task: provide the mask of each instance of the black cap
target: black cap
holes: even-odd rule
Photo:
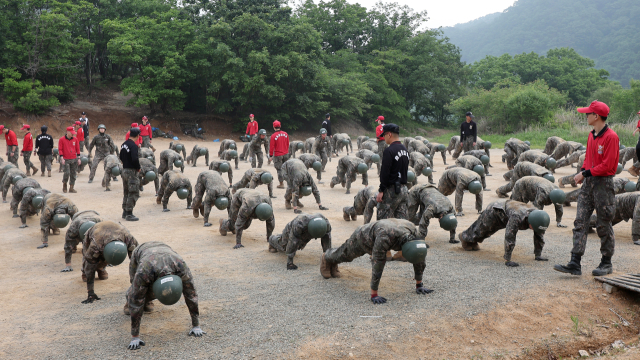
[[[329,118],[330,117],[330,113],[326,113],[328,114],[325,114],[325,118]]]
[[[44,134],[48,129],[49,128],[45,125],[44,124],[41,128],[41,130]]]
[[[83,110],[82,115],[86,115],[86,114]]]
[[[135,127],[130,129],[130,136],[132,137],[136,137],[140,135],[140,129],[139,127]]]
[[[391,123],[388,124],[385,124],[382,129],[382,135],[383,137],[386,132],[390,132],[394,133],[399,134],[400,129],[398,125]]]
[[[473,112],[468,112],[467,111],[466,116],[472,117],[470,118],[475,118],[475,116],[471,113]]]

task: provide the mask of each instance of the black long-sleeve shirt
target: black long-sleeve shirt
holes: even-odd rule
[[[321,128],[322,128],[326,129],[327,133],[327,136],[332,136],[331,123],[330,119],[325,119],[322,124]]]
[[[477,124],[473,121],[468,122],[468,124],[466,121],[461,124],[460,131],[460,141],[462,142],[465,140],[466,136],[471,136],[473,137],[473,141],[476,142],[477,136]]]
[[[119,157],[123,164],[123,168],[127,169],[127,168],[131,169],[140,170],[140,167],[138,151],[138,147],[132,139],[127,139],[121,146]]]
[[[401,184],[407,184],[407,174],[409,163],[409,154],[406,148],[399,140],[391,144],[388,148],[384,150],[382,162],[382,166],[380,170],[380,181],[379,192],[384,192],[385,189],[394,187],[395,184],[398,179]]]
[[[41,134],[36,137],[35,146],[38,155],[52,155],[52,150],[54,146],[54,141],[50,134]]]

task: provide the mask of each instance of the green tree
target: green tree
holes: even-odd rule
[[[33,79],[21,80],[22,75],[14,69],[1,69],[0,74],[3,79],[0,85],[7,100],[12,103],[15,109],[29,113],[36,114],[41,114],[52,107],[61,105],[56,96],[63,91],[63,87],[53,85],[43,86],[41,82]]]

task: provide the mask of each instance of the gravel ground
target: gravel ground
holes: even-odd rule
[[[96,293],[103,299],[87,306],[80,303],[86,296],[86,286],[80,279],[80,255],[75,253],[72,261],[75,271],[69,274],[59,272],[64,266],[63,235],[50,237],[50,248],[43,250],[34,249],[39,243],[38,217],[28,219],[28,229],[18,229],[20,219],[12,219],[8,203],[0,206],[2,242],[0,286],[5,290],[0,295],[3,310],[0,315],[1,358],[121,358],[128,357],[163,358],[295,358],[307,355],[299,350],[305,345],[316,344],[327,357],[373,357],[368,348],[373,344],[398,344],[435,329],[430,324],[440,321],[455,321],[487,312],[509,302],[532,301],[530,294],[560,289],[568,291],[582,289],[593,284],[590,272],[599,262],[599,238],[591,234],[583,263],[584,275],[578,279],[552,271],[553,264],[568,262],[572,245],[571,226],[575,216],[575,207],[565,208],[564,222],[569,229],[549,228],[543,255],[549,256],[549,262],[534,262],[532,231],[521,231],[512,259],[522,266],[507,269],[502,258],[504,230],[482,243],[480,252],[464,252],[459,245],[448,244],[448,233],[432,224],[427,241],[431,245],[425,272],[425,283],[436,292],[426,296],[415,295],[412,265],[393,261],[387,264],[380,286],[380,294],[388,299],[387,305],[373,306],[369,300],[370,263],[367,256],[340,266],[343,278],[324,280],[319,273],[321,250],[319,241],[314,241],[296,255],[297,271],[286,271],[286,255],[268,253],[263,223],[257,221],[244,233],[244,249],[233,250],[234,236],[220,237],[216,226],[204,229],[201,218],[194,219],[183,202],[172,196],[169,205],[170,213],[162,213],[148,185],[134,212],[142,219],[137,223],[124,223],[140,242],[157,240],[166,242],[185,258],[194,275],[199,296],[201,328],[208,333],[201,339],[189,337],[190,319],[184,301],[169,307],[156,303],[155,312],[143,316],[141,337],[148,344],[137,352],[126,350],[130,337],[130,320],[121,312],[128,281],[128,263],[109,269],[109,281],[96,281]],[[119,221],[121,193],[120,182],[112,184],[112,192],[104,193],[99,185],[103,171],[100,165],[95,183],[87,185],[88,169],[79,176],[76,194],[69,194],[81,210],[95,209],[107,219]],[[332,221],[334,246],[339,246],[363,220],[343,222],[341,208],[352,203],[353,194],[363,186],[357,182],[350,196],[341,188],[330,189],[328,185],[338,163],[335,157],[323,175],[325,184],[320,186],[323,204],[331,209],[323,213]],[[614,227],[618,242],[613,264],[617,272],[637,272],[638,249],[631,243],[629,222]],[[276,233],[295,216],[284,209],[284,190],[275,188]],[[505,183],[501,175],[507,168],[500,160],[502,150],[492,150],[493,176],[486,179],[492,190]],[[467,216],[460,218],[459,233],[476,219],[472,196],[465,195],[463,207]],[[46,188],[59,192],[61,174],[54,172],[54,178],[35,177]],[[187,167],[185,172],[193,181],[205,167],[202,157],[197,168]],[[375,354],[380,357],[413,356],[389,345],[388,353]],[[436,183],[444,168],[440,155],[436,157]],[[484,206],[497,199],[495,192],[484,192]],[[305,211],[317,211],[311,198],[304,198]],[[233,174],[235,182],[250,165],[241,161],[241,169]],[[375,170],[370,170],[370,186],[378,186]],[[218,149],[215,143],[207,143],[213,160]],[[168,146],[168,141],[154,141],[160,151]],[[555,178],[572,173],[571,168],[562,168]],[[211,222],[216,224],[222,213],[213,211]],[[196,142],[185,141],[189,150]],[[462,355],[451,351],[453,359]],[[273,165],[264,166],[276,173]],[[553,218],[553,207],[547,210]]]

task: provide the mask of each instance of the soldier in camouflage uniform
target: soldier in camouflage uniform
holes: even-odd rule
[[[363,148],[361,147],[362,143],[370,139],[369,138],[368,136],[360,135],[362,136],[358,136],[356,141],[357,143],[357,149],[359,150]]]
[[[509,170],[513,169],[519,160],[521,154],[525,152],[530,150],[530,146],[518,139],[514,138],[510,138],[505,144],[504,148],[505,154],[505,160],[507,164]]]
[[[547,160],[551,159],[552,157],[541,152],[537,150],[529,150],[524,152],[518,157],[517,162],[526,161],[545,167],[547,164]],[[555,173],[555,169],[550,169],[551,173]]]
[[[13,177],[19,176],[23,179],[27,178],[26,173],[16,167],[15,168],[11,168],[5,171],[4,175],[1,181],[2,191],[2,195],[3,203],[6,203],[6,197],[10,187],[13,183]]]
[[[265,173],[270,173],[269,171],[262,169],[248,169],[244,174],[240,181],[232,185],[232,193],[235,194],[238,189],[245,188],[254,189],[258,186],[264,184],[261,179],[261,176]],[[270,183],[266,184],[268,188],[269,196],[271,198],[276,198],[273,194],[273,179]]]
[[[562,204],[552,204],[549,194],[554,190],[559,189],[558,186],[541,177],[535,176],[525,176],[515,182],[510,199],[525,203],[532,202],[533,206],[543,211],[545,205],[553,205],[555,209],[557,226],[562,228],[566,228],[566,225],[561,224],[563,213],[563,208]]]
[[[469,184],[473,181],[480,181],[480,176],[473,171],[460,167],[445,170],[438,184],[438,189],[443,195],[448,196],[455,192],[455,204],[456,216],[464,216],[462,209],[462,203],[464,191],[467,190]],[[475,207],[479,214],[482,210],[483,194],[481,192],[475,195],[476,198]]]
[[[413,137],[408,137],[407,135],[402,141],[403,145],[408,149],[409,145],[412,141],[417,140]],[[422,142],[422,140],[419,141]]]
[[[31,189],[25,192],[24,192],[21,200],[19,206],[19,215],[21,219],[21,226],[18,228],[25,228],[29,226],[26,224],[27,216],[32,216],[37,215],[39,210],[32,205],[32,201],[34,197],[39,196],[45,197],[51,191],[44,189]]]
[[[171,141],[169,145],[169,149],[174,151],[178,153],[182,152],[183,159],[185,159],[187,157],[186,152],[186,146],[183,144],[177,141]],[[176,150],[179,145],[181,146],[181,151]]]
[[[352,153],[353,152],[353,148],[351,139],[349,135],[345,133],[337,133],[339,134],[334,134],[331,138],[331,144],[333,151],[333,153],[337,156],[339,152],[342,152],[343,148],[346,148],[347,155],[349,155],[349,151],[350,149]],[[348,144],[344,146],[343,142],[344,140],[348,140]]]
[[[433,160],[435,154],[438,150],[437,151],[438,146],[443,144],[437,143],[430,143],[426,145],[429,149],[429,154]],[[440,152],[443,160],[444,165],[447,165],[446,158],[446,147],[441,151],[438,152]]]
[[[94,210],[86,210],[75,214],[74,215],[65,234],[65,243],[64,247],[65,257],[65,263],[66,267],[60,272],[69,272],[73,271],[71,263],[72,254],[77,252],[77,244],[84,240],[80,236],[80,228],[84,223],[89,222],[98,223],[103,221],[102,217]],[[84,282],[88,281],[83,271],[82,278]],[[99,273],[101,281],[105,275]],[[104,271],[104,267],[100,270]]]
[[[91,154],[94,147],[96,148],[95,152],[95,156],[92,162],[89,179],[89,183],[93,182],[99,162],[103,160],[109,155],[114,153],[119,156],[119,149],[115,145],[112,139],[106,132],[106,127],[101,124],[98,128],[99,133],[93,138],[87,149],[88,151],[89,159],[91,159]]]
[[[155,298],[152,288],[155,281],[160,278],[170,275],[175,275],[181,278],[183,291],[183,298],[189,310],[193,327],[188,335],[201,336],[206,333],[199,328],[199,319],[198,298],[195,287],[194,280],[189,268],[183,259],[166,244],[154,241],[150,241],[142,244],[135,249],[130,258],[129,272],[131,285],[127,291],[124,313],[131,316],[131,334],[133,338],[128,348],[134,350],[146,344],[139,337],[141,319],[144,311],[151,311],[153,307],[151,303]]]
[[[110,191],[110,181],[113,176],[114,181],[118,178],[112,175],[112,169],[118,167],[121,175],[124,169],[123,168],[122,163],[119,158],[115,155],[110,155],[105,158],[104,167],[104,174],[102,182],[102,187],[105,187],[105,191]]]
[[[146,158],[152,162],[154,166],[156,165],[156,161],[154,151],[148,148],[143,147],[141,148],[140,148],[138,152],[139,154],[139,158]]]
[[[304,249],[309,242],[314,239],[308,232],[308,224],[316,219],[323,219],[327,225],[327,232],[321,239],[321,244],[323,253],[331,247],[331,226],[328,219],[319,213],[314,214],[299,215],[286,225],[281,234],[271,235],[268,240],[269,246],[269,251],[273,253],[281,252],[287,254],[287,262],[286,266],[287,270],[295,270],[299,267],[293,263],[293,259],[297,251]]]
[[[256,158],[257,160],[257,168],[261,168],[263,163],[263,156],[262,147],[264,147],[266,154],[269,154],[269,139],[266,138],[266,130],[262,129],[254,136],[249,144],[249,156],[252,168],[256,168]],[[268,163],[270,163],[270,160],[267,155]]]
[[[532,229],[527,219],[532,212],[538,209],[534,206],[514,200],[498,200],[488,205],[487,207],[473,224],[459,235],[463,249],[468,251],[473,250],[479,250],[479,243],[490,237],[498,231],[505,228],[505,241],[504,239],[505,252],[503,257],[506,261],[505,265],[509,267],[518,267],[518,263],[511,261],[512,253],[515,247],[518,230],[523,230]],[[548,261],[548,259],[541,256],[544,245],[544,232],[534,232],[534,255],[536,261]]]
[[[431,161],[419,152],[414,152],[409,154],[409,166],[415,169],[416,178],[422,175],[423,169],[428,168],[434,169]],[[433,176],[432,174],[427,177],[430,184],[434,184]]]
[[[140,179],[140,191],[143,191],[143,186],[149,184],[145,177],[146,173],[150,171],[155,172],[156,176],[154,180],[155,190],[156,197],[159,189],[159,184],[160,176],[156,167],[152,161],[148,159],[144,158],[139,159],[140,168],[141,168],[139,173],[138,171],[138,175]]]
[[[375,303],[383,303],[387,300],[377,294],[379,284],[387,259],[387,252],[391,250],[400,251],[405,243],[420,238],[413,223],[409,221],[400,219],[385,219],[358,227],[344,244],[338,248],[331,248],[323,253],[321,267],[321,273],[324,278],[335,277],[341,277],[338,268],[338,264],[351,261],[366,254],[371,254],[372,264],[372,275],[370,284],[371,292],[371,300]],[[414,278],[416,282],[416,293],[421,294],[426,294],[433,291],[423,287],[422,280],[426,262],[414,263]]]
[[[408,194],[408,214],[410,221],[419,226],[419,235],[425,239],[428,234],[428,228],[430,224],[430,220],[434,218],[440,219],[447,214],[454,214],[454,208],[449,199],[440,193],[434,185],[420,184],[412,188]],[[450,230],[450,238],[449,243],[459,243],[455,238],[456,230]]]
[[[199,154],[201,149],[205,149],[206,152],[204,156],[205,156],[205,164],[208,168],[209,164],[209,152],[208,148],[199,146],[196,144],[192,150],[191,154],[186,158],[187,164],[188,164],[193,161],[193,167],[196,167],[197,158],[204,155]]]
[[[187,209],[191,209],[192,195],[192,187],[188,178],[188,177],[181,173],[176,172],[172,170],[169,170],[164,173],[156,199],[156,204],[163,204],[163,212],[171,211],[167,207],[170,196],[179,189],[184,188],[188,190],[187,203]]]
[[[229,161],[224,160],[222,161],[211,161],[209,164],[209,170],[212,170],[217,172],[221,175],[223,175],[222,171],[220,171],[220,166],[225,162],[228,166],[227,177],[228,175],[229,184],[230,188],[232,186],[233,178],[233,172],[231,164]],[[237,162],[237,157],[236,160]]]
[[[613,184],[614,194],[616,195],[625,193],[625,185],[630,181],[625,178],[621,178],[615,177],[617,178],[613,178]],[[566,206],[571,206],[571,202],[577,202],[581,189],[577,189],[567,193],[565,201],[563,205]],[[636,191],[640,190],[636,185]],[[575,176],[574,174],[570,176]],[[575,181],[572,183],[575,184]]]
[[[571,165],[573,168],[573,164],[577,163],[582,155],[583,159],[586,153],[586,150],[578,150],[571,153],[571,154],[564,158],[558,161],[555,169]]]
[[[421,141],[417,140],[413,139],[415,140],[410,141],[406,147],[409,153],[418,152],[425,156],[430,155],[431,149],[428,145],[426,145]]]
[[[379,155],[379,150],[378,145],[375,140],[371,139],[368,140],[363,142],[362,141],[360,149],[364,149],[369,150]]]
[[[184,160],[182,156],[173,150],[169,149],[167,150],[163,150],[160,154],[160,166],[158,167],[158,171],[159,175],[163,175],[167,170],[173,170],[174,162],[178,159],[183,161],[182,167],[181,168],[181,172],[184,172],[184,164]]]
[[[304,140],[304,153],[311,153],[311,149],[313,148],[313,144],[315,143],[315,137],[311,137]]]
[[[193,201],[193,214],[195,218],[198,218],[201,213],[204,218],[204,226],[208,227],[212,225],[209,221],[209,217],[211,210],[215,203],[215,200],[219,197],[225,197],[231,201],[232,197],[229,189],[223,179],[218,172],[212,170],[200,172],[194,189],[195,195]],[[227,208],[227,212],[229,212],[229,208]]]
[[[374,162],[373,163],[372,157],[376,154],[372,151],[367,149],[361,149],[355,152],[355,156],[359,158],[364,160],[368,167],[371,168]],[[379,171],[380,166],[380,162],[376,162],[376,164]]]
[[[632,220],[631,231],[632,240],[635,245],[640,245],[640,206],[638,206],[640,199],[640,192],[636,191],[635,192],[618,194],[615,197],[616,204],[615,209],[615,214],[612,220],[612,227],[623,221],[627,222],[631,219]],[[592,213],[590,220],[590,230],[597,227],[597,215]]]
[[[359,191],[354,198],[353,206],[343,208],[343,219],[346,221],[357,221],[357,215],[364,215],[364,224],[368,224],[371,220],[373,212],[377,205],[376,199],[377,193],[375,189],[371,187],[366,187]]]
[[[496,190],[498,197],[504,198],[508,197],[508,193],[511,192],[514,187],[516,182],[520,179],[526,176],[532,176],[543,177],[544,175],[551,174],[551,171],[542,166],[537,165],[527,161],[522,161],[515,165],[514,170],[510,170],[509,179],[510,182],[507,184],[502,186]]]
[[[559,187],[564,189],[564,185],[570,185],[573,187],[577,187],[577,185],[574,178],[575,174],[567,176],[560,178],[559,183]],[[584,162],[586,154],[586,153],[581,155],[578,159],[577,164],[577,168],[578,170],[582,169]],[[576,196],[576,202],[577,200],[577,194]]]
[[[0,184],[2,183],[4,178],[5,172],[11,170],[9,169],[13,169],[17,168],[13,163],[7,162],[2,162],[0,165]]]
[[[10,209],[13,210],[13,218],[17,218],[19,216],[17,212],[18,212],[18,207],[23,197],[23,193],[26,188],[40,189],[41,188],[40,184],[36,180],[29,178],[23,178],[16,183],[13,187],[12,192],[12,200],[10,204]]]
[[[460,136],[458,135],[454,136],[452,136],[446,150],[451,156],[453,150],[455,154],[456,149],[459,147],[460,141]]]
[[[558,145],[550,156],[557,160],[561,159],[568,155],[572,154],[575,151],[579,150],[579,149],[584,146],[580,143],[572,141],[566,141]]]
[[[238,170],[238,161],[237,150],[235,156],[233,152],[236,150],[225,150],[221,155],[221,159],[228,162],[233,161],[235,161],[235,169]]]
[[[462,155],[457,158],[455,164],[451,166],[447,167],[447,169],[458,167],[465,168],[473,171],[475,166],[480,166],[484,167],[481,161],[477,158],[473,156],[469,155]],[[486,188],[486,178],[484,174],[480,176],[482,185],[484,191],[489,191],[491,190]]]
[[[321,163],[322,159],[317,155],[309,153],[305,153],[305,154],[300,155],[298,159],[303,162],[307,169],[312,169],[313,165],[316,161]],[[321,178],[322,169],[319,171],[317,171],[317,180],[318,178],[320,184],[322,184],[322,182],[320,182]]]
[[[299,144],[302,144],[302,153],[304,153],[304,142],[302,141],[291,141],[289,145],[289,154],[288,152],[289,158],[296,158],[295,153],[299,150],[298,148]]]
[[[62,195],[50,193],[44,197],[42,207],[40,218],[40,223],[42,239],[42,244],[36,248],[40,249],[48,247],[48,236],[50,231],[52,231],[54,235],[58,235],[61,231],[53,225],[53,219],[55,214],[66,214],[73,217],[78,210],[75,204],[68,198]]]
[[[317,136],[314,142],[311,150],[311,154],[315,154],[321,158],[322,170],[324,173],[327,161],[331,156],[331,145],[324,129],[321,129],[321,134]]]
[[[230,148],[233,147],[235,151],[236,150],[239,150],[237,145],[235,141],[231,139],[225,139],[220,142],[220,145],[218,153],[218,155],[219,159],[221,155],[224,150],[232,149]]]
[[[285,209],[290,210],[293,205],[294,213],[298,214],[302,212],[298,207],[304,207],[300,202],[300,186],[311,186],[313,194],[320,210],[329,210],[321,205],[320,194],[315,184],[304,163],[298,159],[290,159],[283,164],[282,171],[286,181],[287,181],[287,188],[285,194]]]
[[[350,194],[351,183],[356,181],[356,176],[358,173],[357,169],[359,164],[365,164],[364,160],[356,157],[347,155],[339,159],[337,170],[337,176],[333,177],[330,183],[330,187],[333,188],[335,185],[340,184],[344,187],[346,182],[346,194]],[[368,174],[365,172],[362,176],[362,184],[368,187]]]
[[[486,154],[489,149],[485,150],[474,150],[466,152],[462,155],[467,156],[471,156],[475,157],[480,160],[482,156],[490,156]],[[485,172],[485,176],[492,176],[489,172],[489,167],[491,167],[490,163],[489,163],[485,165],[483,163],[483,165]]]
[[[254,209],[263,202],[272,206],[270,198],[257,190],[244,188],[237,191],[232,200],[229,207],[229,218],[224,220],[220,218],[220,226],[219,230],[221,235],[226,236],[228,231],[236,235],[236,244],[233,249],[244,247],[241,242],[243,230],[249,228],[253,219],[258,219]],[[275,219],[273,216],[266,221],[267,242],[272,234],[275,227]]]
[[[552,136],[547,139],[544,151],[543,152],[544,154],[551,155],[559,144],[566,142],[565,140],[559,137],[556,136]]]
[[[630,159],[632,162],[632,164],[638,162],[637,154],[634,147],[627,147],[625,148],[620,150],[619,153],[619,162],[624,168],[626,164]]]
[[[248,162],[249,149],[249,143],[245,143],[242,151],[239,156],[239,159],[244,161],[247,162]],[[222,155],[220,155],[220,158],[222,158]]]

